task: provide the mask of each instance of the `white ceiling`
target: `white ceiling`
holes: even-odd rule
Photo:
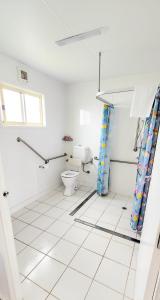
[[[0,0],[0,51],[15,58],[48,74],[67,82],[72,82],[97,79],[98,67],[98,53],[101,49],[103,53],[102,60],[102,73],[104,78],[131,74],[160,71],[160,24],[159,20],[160,0]],[[102,26],[108,26],[109,28],[105,35],[76,43],[63,47],[56,46],[54,42],[65,37],[93,29]]]

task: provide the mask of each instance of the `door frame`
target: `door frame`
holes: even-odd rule
[[[17,257],[15,247],[13,232],[11,219],[9,207],[7,198],[3,196],[3,195],[5,188],[5,184],[3,168],[1,156],[1,152],[0,154],[0,242],[1,240],[0,247],[1,261],[3,266],[3,270],[1,275],[4,279],[6,284],[5,283],[5,288],[6,288],[5,292],[1,290],[0,293],[0,299],[2,296],[2,300],[22,300],[20,281],[19,271],[18,270]],[[7,297],[6,299],[3,297]]]

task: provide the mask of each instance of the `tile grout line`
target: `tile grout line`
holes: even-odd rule
[[[95,278],[101,265],[104,258],[105,252],[106,254],[106,251],[108,248],[111,242],[111,239],[110,239],[105,251],[104,252],[104,253],[99,264],[95,273],[93,277],[90,285],[84,298],[84,300],[86,300],[87,295],[88,297],[89,291],[90,291]],[[100,215],[99,220],[101,217]]]
[[[132,251],[132,255],[129,268],[127,277],[125,286],[123,298],[124,298],[123,300],[126,298],[124,297],[128,297],[125,295],[128,281],[129,275],[131,268],[132,261],[135,247],[135,243],[134,246],[134,247]]]
[[[26,223],[25,221],[20,221],[25,224],[26,224],[26,226],[21,230],[17,233],[16,234],[14,238],[20,242],[25,244],[29,246],[30,246],[31,243],[35,241],[39,236],[46,232],[47,233],[53,236],[58,237],[60,236],[55,236],[57,235],[51,233],[47,231],[55,222],[59,220],[59,218],[63,216],[63,213],[64,214],[69,211],[66,211],[64,209],[64,213],[63,211],[62,215],[59,216],[53,219],[56,219],[45,229],[40,228],[36,226],[35,226],[32,224],[34,221],[30,223]],[[31,226],[42,231],[37,237],[36,235],[36,238],[32,240],[30,244],[27,244],[24,242],[18,239],[17,239],[16,235],[23,231],[23,229],[24,229],[28,226]],[[39,217],[43,216],[45,214],[41,213]],[[60,221],[63,223],[70,224],[64,221]],[[73,224],[72,223],[70,227],[73,226],[74,223]],[[24,250],[22,248],[22,250],[20,252]],[[19,220],[18,218],[17,220]],[[72,221],[74,222],[74,220]]]
[[[55,284],[50,292],[51,293],[49,294],[54,296],[52,293],[52,292],[57,284],[58,284],[59,281],[67,269],[67,268],[71,268],[70,265],[73,260],[82,247],[82,246],[87,239],[90,233],[89,231],[88,233],[82,244],[81,244],[72,258],[66,266],[66,268],[63,273],[62,273],[60,277]],[[81,272],[79,272],[76,270],[79,274]],[[70,226],[72,227],[75,225]]]
[[[88,195],[86,199],[84,199],[82,203],[81,203],[72,211],[71,212],[69,215],[72,216],[76,214],[78,210],[79,211],[81,208],[81,206],[82,208],[84,204],[85,205],[92,197],[93,196],[96,194],[96,190],[93,191]]]
[[[30,244],[25,243],[25,242],[20,240],[16,238],[16,235],[14,239],[20,242],[25,245],[26,245],[26,247],[21,250],[18,254],[22,252],[27,246],[35,250],[39,252],[45,256],[51,251],[54,247],[62,238],[71,228],[74,224],[75,223],[71,224],[62,237],[57,236],[48,232],[47,231],[47,230],[40,229],[42,232],[37,236],[33,239]],[[55,245],[47,252],[47,254],[42,252],[31,246],[31,243],[32,243],[44,233],[45,232],[51,235],[51,236],[55,236],[55,237],[59,238]],[[29,225],[32,223],[25,223],[23,220],[23,223],[27,224],[25,227],[26,228],[28,224],[28,226],[31,226],[36,228],[38,228],[32,225]],[[62,216],[63,214],[56,219],[55,220],[47,229],[52,225],[54,224],[56,220],[60,220],[58,218]],[[68,224],[67,223],[62,221],[62,223]],[[21,230],[23,231],[24,228]],[[28,274],[26,277],[27,279]],[[64,214],[66,212],[65,210]],[[23,274],[22,275],[25,277]]]
[[[27,279],[31,281],[42,289],[46,292],[50,294],[47,297],[52,293],[50,291],[50,293],[46,290],[40,286],[38,285],[28,277],[38,266],[46,257],[46,256],[62,264],[66,266],[66,267],[63,273],[62,272],[62,276],[63,274],[66,270],[68,267],[69,266],[49,256],[48,255],[48,253],[61,241],[59,240],[63,240],[63,238],[66,234],[74,225],[73,223],[62,236],[63,237],[60,237],[56,243],[47,253],[47,254],[45,254],[42,252],[34,248],[30,245],[25,245],[33,249],[38,251],[39,252],[44,255],[44,256],[34,268],[25,276],[22,274],[25,278],[24,279],[22,282],[26,280],[25,279]],[[34,239],[31,243],[38,238],[41,234],[39,236]],[[87,231],[88,233],[87,237],[85,238],[87,238],[90,232]],[[76,255],[79,250],[79,248],[75,254]],[[61,278],[60,276],[59,280]],[[22,251],[24,250],[23,248]],[[58,237],[57,235],[56,237]],[[57,285],[57,282],[56,283]]]
[[[46,257],[46,256],[51,258],[54,259],[62,264],[66,265],[60,261],[56,260],[55,258],[51,257],[48,255],[50,251],[56,247],[57,243],[58,243],[62,240],[65,240],[64,237],[69,230],[74,226],[75,226],[75,223],[73,223],[61,237],[59,237],[50,233],[52,236],[55,236],[59,238],[52,248],[46,253],[45,254],[30,245],[27,244],[21,241],[20,242],[31,248],[32,248],[38,251],[45,256],[43,258],[39,263]],[[63,273],[62,274],[61,276],[62,276],[67,269],[68,267],[83,275],[91,279],[90,277],[83,273],[75,269],[70,266],[70,268],[69,266],[74,258],[80,250],[81,248],[86,249],[83,247],[83,246],[85,242],[91,233],[93,233],[93,230],[92,230],[90,231],[89,231],[86,237],[81,245],[77,250],[75,254],[67,265]],[[43,215],[45,215],[45,213],[41,213],[37,212],[41,215],[39,217],[32,221],[32,223],[25,223],[25,222],[20,220],[20,221],[26,224],[25,228],[29,225],[39,229],[42,231],[40,235],[33,240],[32,241],[31,243],[39,237],[43,232],[47,232],[48,234],[47,230],[42,230],[42,229],[31,224]],[[89,249],[87,249],[86,250],[90,252],[95,253],[100,256],[102,256],[101,262],[100,263],[92,280],[92,282],[93,282],[96,275],[103,259],[106,252],[112,239],[112,236],[109,242],[103,255],[103,256]],[[64,215],[68,211],[63,208],[64,212],[63,213],[63,214],[55,218],[55,220],[45,229],[47,229],[51,226]],[[28,277],[30,274],[38,265],[36,265],[32,270],[24,279],[22,282],[27,278],[35,284],[45,291],[47,291],[44,289],[28,278]],[[61,277],[60,277],[48,295],[46,299],[47,299],[60,279]],[[107,209],[106,207],[101,214],[99,218],[96,223],[97,223]],[[86,208],[85,212],[89,209],[96,200],[97,198],[91,203],[91,205],[90,206]],[[57,204],[53,206],[49,205],[52,207],[57,207],[57,205]],[[76,202],[78,202],[83,196],[79,199],[78,198]],[[75,244],[70,241],[67,241],[75,245],[78,245],[76,244]],[[32,209],[27,209],[32,211],[36,212]],[[63,221],[61,222],[68,224],[67,222]],[[61,200],[59,203],[64,200],[65,199],[61,199]],[[26,247],[19,252],[19,253],[25,249]],[[114,199],[116,195],[116,193],[113,198]],[[102,285],[107,286],[105,285],[101,283]],[[45,200],[44,202],[41,203],[45,203]],[[63,209],[59,207],[58,207],[58,208]],[[24,215],[26,213],[25,211]],[[24,229],[23,227],[22,231]],[[17,235],[19,233],[18,231]],[[82,216],[84,213],[83,211],[83,213]],[[16,219],[19,220],[18,218]]]
[[[42,229],[37,226],[36,226],[32,224],[42,216],[45,216],[52,220],[55,219],[49,226],[47,229],[52,225],[53,225],[54,222],[60,218],[58,217],[62,217],[64,215],[62,214],[68,213],[68,211],[64,209],[60,209],[63,210],[63,213],[57,217],[52,217],[54,218],[47,216],[48,215],[44,214],[50,210],[49,208],[46,212],[40,213],[39,211],[39,216],[35,219],[29,223],[23,220],[19,219],[20,215],[19,217],[15,218],[14,219],[19,221],[27,225],[22,229],[16,233],[16,235],[20,233],[25,228],[28,226],[29,226],[29,225],[42,230],[43,232],[43,229]],[[37,212],[32,209],[28,209],[26,210],[30,211]],[[54,206],[51,206],[53,209],[54,207],[58,208],[55,204]],[[76,202],[80,200],[82,198],[80,197]],[[26,214],[26,211],[25,213],[21,215],[22,216]],[[61,222],[68,223],[64,221],[63,221]],[[63,201],[62,199],[60,202]],[[46,231],[45,229],[44,231]]]

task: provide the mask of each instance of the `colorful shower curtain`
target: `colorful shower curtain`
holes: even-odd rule
[[[146,207],[149,188],[153,165],[158,134],[160,123],[160,89],[159,87],[152,107],[150,117],[146,119],[143,137],[139,156],[137,172],[136,185],[134,196],[133,208],[131,218],[131,226],[133,230],[141,231],[143,227],[143,224]]]
[[[102,125],[101,130],[100,147],[99,162],[98,169],[97,188],[97,193],[102,196],[103,195],[107,195],[109,187],[109,177],[110,167],[109,148],[109,140],[110,122],[111,112],[112,108],[105,104],[104,106],[103,115]]]

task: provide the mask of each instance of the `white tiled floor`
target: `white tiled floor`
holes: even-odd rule
[[[101,198],[95,194],[72,218],[69,213],[89,195],[92,189],[88,187],[82,186],[72,197],[64,197],[62,186],[53,192],[53,193],[30,204],[13,215],[13,227],[15,238],[16,249],[21,277],[24,300],[107,300],[134,300],[134,286],[138,248],[138,244],[121,238],[111,234],[87,226],[74,221],[75,217],[134,237],[138,237],[136,233],[131,230],[129,224],[129,219],[131,207],[130,202],[131,200],[124,196],[111,194],[107,197]],[[126,206],[128,210],[122,210],[122,206]]]

